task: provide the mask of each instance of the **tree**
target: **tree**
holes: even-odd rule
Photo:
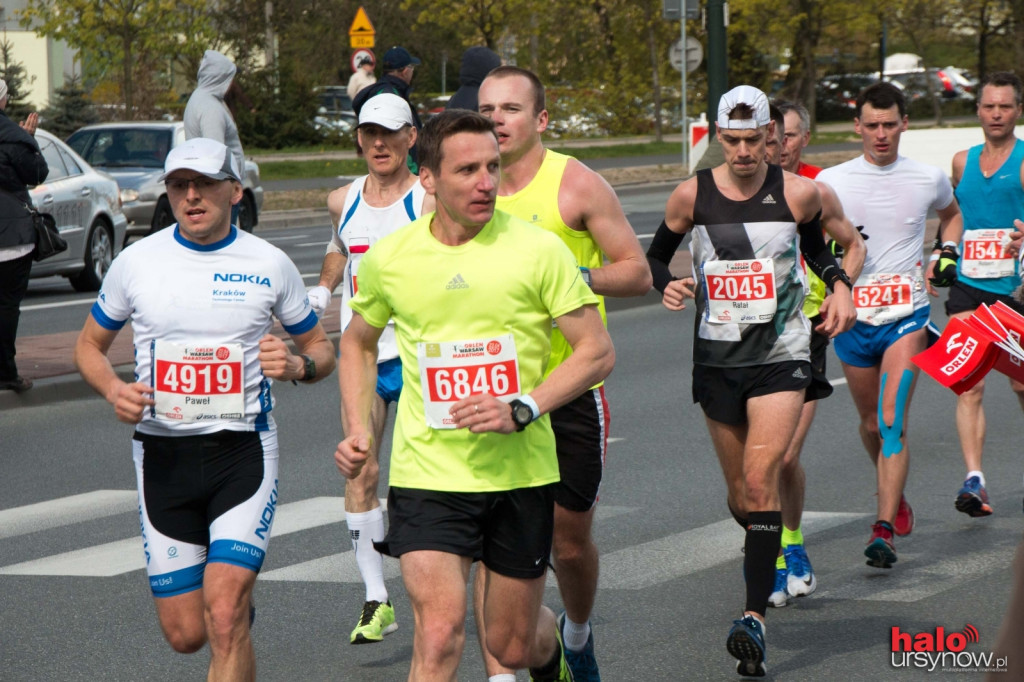
[[[150,91],[169,88],[170,66],[182,58],[194,57],[195,52],[216,44],[216,32],[210,19],[205,0],[29,0],[20,20],[23,26],[30,27],[41,35],[64,41],[70,46],[80,50],[84,69],[88,76],[99,79],[115,78],[119,81],[125,117],[130,119],[139,116],[137,89],[141,88],[146,94],[141,100],[155,100]]]
[[[0,42],[0,77],[6,82],[8,89],[8,102],[5,112],[12,120],[19,121],[24,119],[32,110],[24,100],[27,87],[34,81],[34,77],[28,78],[26,70],[22,63],[14,60],[12,43],[5,39]]]
[[[46,128],[59,137],[65,138],[80,127],[97,122],[99,118],[93,104],[82,87],[79,79],[75,78],[68,81],[60,88],[56,92],[54,100],[41,114]]]

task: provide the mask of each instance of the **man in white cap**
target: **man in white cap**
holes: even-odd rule
[[[132,444],[138,484],[140,516],[150,585],[163,635],[177,652],[193,653],[210,643],[209,680],[252,680],[256,672],[250,635],[252,590],[265,556],[278,499],[278,447],[271,392],[273,380],[314,382],[330,374],[336,364],[333,347],[308,303],[300,274],[287,255],[272,245],[230,225],[230,208],[242,193],[236,161],[224,143],[196,137],[168,153],[163,180],[178,224],[131,245],[115,260],[77,342],[74,359],[84,379],[113,406],[118,420],[137,425]],[[106,355],[118,332],[130,321],[134,332],[136,382],[127,383],[117,376]],[[294,355],[283,340],[269,333],[276,316],[300,351]]]
[[[815,329],[830,337],[845,330],[853,321],[849,280],[824,243],[820,222],[821,200],[814,183],[766,163],[766,138],[775,133],[766,96],[756,88],[741,85],[722,96],[718,108],[717,134],[726,162],[680,184],[668,199],[665,218],[647,251],[656,288],[663,292],[663,304],[672,311],[683,310],[686,298],[695,298],[698,327],[694,337],[693,401],[700,403],[727,483],[729,511],[745,529],[746,604],[741,619],[734,621],[726,643],[741,675],[762,676],[766,673],[764,618],[773,588],[782,524],[778,473],[786,448],[795,431],[812,374],[809,359],[810,326],[801,309],[805,289],[798,275],[800,253],[832,292],[821,305],[822,322]],[[685,234],[692,231],[693,270],[699,277],[674,278],[667,267]]]
[[[353,317],[348,303],[357,292],[359,262],[379,239],[433,210],[434,201],[406,165],[406,156],[418,138],[410,107],[403,97],[385,92],[369,99],[360,111],[357,136],[367,162],[368,174],[330,193],[327,202],[332,222],[332,236],[325,255],[318,284],[308,292],[310,303],[320,316],[329,308],[333,290],[342,283],[341,326],[343,332]],[[368,463],[357,477],[345,481],[345,503],[346,517],[357,564],[366,588],[365,603],[349,641],[354,644],[378,642],[398,627],[383,576],[383,558],[372,546],[384,538],[383,512],[377,496],[379,476],[379,450],[390,403],[397,401],[402,389],[402,368],[395,339],[393,323],[389,323],[382,334],[378,347],[376,391],[370,417],[374,435]],[[344,428],[345,416],[342,410],[341,420]]]

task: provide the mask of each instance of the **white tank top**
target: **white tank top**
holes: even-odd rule
[[[371,207],[362,195],[367,176],[362,176],[352,183],[347,194],[340,223],[337,227],[337,235],[347,259],[342,285],[342,296],[340,312],[342,332],[349,325],[353,314],[349,304],[358,289],[358,271],[359,263],[365,252],[379,240],[420,217],[426,192],[418,180],[401,199],[386,207]],[[378,363],[398,357],[398,350],[395,338],[393,321],[389,321],[380,338],[378,345]]]

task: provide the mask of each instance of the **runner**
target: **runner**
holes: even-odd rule
[[[501,156],[501,172],[496,207],[558,235],[575,256],[587,284],[597,294],[602,318],[607,325],[603,296],[622,297],[644,295],[651,287],[651,277],[644,253],[611,187],[603,178],[573,158],[545,148],[540,137],[548,122],[544,87],[533,72],[514,66],[501,66],[490,72],[478,91],[480,112],[495,122]],[[590,621],[597,590],[599,555],[592,534],[592,524],[603,473],[610,418],[602,382],[550,414],[558,451],[560,478],[556,494],[555,519],[552,559],[565,610],[559,617],[567,659],[577,682],[598,682],[600,678]],[[558,327],[552,331],[552,354],[546,374],[550,374],[572,352]],[[490,682],[514,679],[513,671],[502,669],[484,655]],[[477,571],[477,591],[483,588],[484,571]]]
[[[925,348],[930,307],[927,294],[938,295],[933,286],[948,286],[955,277],[956,245],[962,230],[961,216],[948,179],[940,169],[898,155],[900,135],[908,126],[904,97],[897,87],[882,81],[866,88],[857,99],[854,127],[863,140],[863,156],[823,171],[817,178],[833,187],[852,223],[864,226],[863,233],[870,246],[864,268],[855,286],[858,320],[852,331],[835,338],[835,347],[860,418],[860,437],[877,470],[878,514],[865,554],[871,567],[890,568],[897,560],[892,535],[909,535],[914,525],[913,511],[903,494],[909,469],[908,426],[909,409],[918,370],[910,359]],[[934,209],[940,218],[939,233],[952,241],[926,267],[927,282],[923,281],[921,259],[928,211]]]
[[[85,381],[113,405],[118,420],[137,425],[132,443],[139,493],[139,509],[150,585],[165,638],[178,653],[193,653],[210,643],[209,680],[250,680],[255,678],[254,654],[250,637],[252,590],[265,556],[278,497],[278,449],[271,388],[273,380],[317,381],[330,374],[336,364],[332,345],[307,302],[301,276],[284,252],[230,224],[230,207],[242,197],[238,166],[226,145],[206,138],[192,138],[167,154],[163,179],[178,224],[127,247],[114,262],[76,344],[75,361]],[[127,383],[118,378],[106,356],[113,341],[128,320],[134,332],[136,382]],[[275,315],[298,346],[300,355],[291,354],[283,340],[269,333]]]
[[[606,377],[614,361],[614,351],[597,309],[597,299],[586,286],[569,250],[554,236],[495,209],[500,158],[493,122],[474,112],[448,109],[427,121],[420,137],[421,183],[436,200],[437,210],[378,242],[360,263],[360,288],[352,303],[354,315],[341,340],[341,388],[348,436],[337,446],[336,461],[345,476],[355,477],[367,460],[371,438],[370,415],[379,336],[393,317],[405,383],[398,407],[391,460],[388,503],[390,527],[378,550],[398,558],[413,608],[415,628],[410,680],[454,679],[465,641],[466,584],[472,560],[481,559],[489,570],[482,603],[488,650],[504,667],[529,668],[534,680],[573,680],[564,658],[555,615],[542,605],[547,559],[550,553],[558,466],[548,413]],[[559,326],[574,353],[544,379],[552,320]]]
[[[671,310],[683,310],[687,298],[696,298],[692,391],[694,402],[700,403],[727,484],[729,509],[746,530],[744,565],[746,603],[743,616],[734,622],[726,643],[741,675],[762,676],[766,674],[764,619],[775,576],[774,566],[780,545],[782,520],[779,495],[779,471],[786,448],[794,433],[811,378],[808,320],[801,313],[803,291],[796,244],[811,268],[836,292],[823,301],[820,332],[831,336],[844,330],[853,320],[848,280],[826,247],[820,227],[821,202],[815,184],[766,163],[766,139],[775,132],[764,93],[750,86],[741,86],[723,94],[718,107],[717,131],[726,162],[680,184],[668,199],[665,218],[647,252],[656,288],[663,292],[663,304]],[[698,280],[673,278],[667,266],[685,234],[694,231],[690,247]]]
[[[348,304],[355,292],[359,260],[378,240],[433,209],[433,202],[406,164],[407,151],[415,144],[417,133],[408,103],[396,94],[383,93],[369,99],[360,111],[357,135],[367,161],[368,174],[332,192],[327,201],[333,228],[332,237],[325,255],[318,284],[307,292],[310,303],[320,316],[329,307],[333,290],[342,282],[341,329],[345,329],[353,316]],[[377,643],[398,627],[383,576],[383,558],[372,546],[384,538],[384,517],[377,494],[379,475],[379,444],[382,440],[389,403],[397,401],[402,389],[402,373],[392,323],[382,333],[378,355],[376,394],[370,414],[373,438],[368,462],[357,478],[345,480],[345,502],[346,520],[356,560],[366,591],[361,614],[350,636],[350,644]],[[341,420],[344,430],[345,416],[342,409]]]
[[[1024,308],[1011,296],[1020,283],[1017,260],[1003,249],[1003,237],[1013,229],[1013,219],[1024,217],[1024,142],[1014,135],[1015,125],[1022,113],[1022,85],[1018,77],[1009,71],[986,74],[980,85],[977,113],[985,138],[983,144],[958,152],[952,161],[952,183],[964,217],[963,258],[958,267],[957,280],[950,289],[945,310],[950,317],[967,318],[983,303],[991,305],[1000,300],[1021,312]],[[985,380],[983,379],[957,398],[956,422],[967,474],[955,500],[956,509],[974,518],[992,514],[982,470],[982,457],[986,428],[983,400]],[[1024,384],[1011,379],[1009,384],[1024,408]]]
[[[776,100],[775,104],[784,115],[784,128],[782,153],[780,163],[785,170],[807,178],[815,179],[823,168],[804,163],[801,159],[803,149],[807,146],[810,140],[810,119],[809,114],[805,107],[798,103],[781,100]]]
[[[833,392],[826,373],[828,337],[813,329],[822,322],[820,307],[826,293],[825,284],[805,266],[808,287],[803,306],[804,315],[811,321],[810,354],[812,381],[808,387],[797,428],[784,456],[780,476],[780,495],[783,523],[781,548],[776,564],[776,575],[773,591],[769,598],[769,606],[785,607],[791,597],[807,596],[815,591],[817,584],[813,568],[805,549],[801,525],[805,494],[806,478],[800,459],[802,448],[815,415],[817,400],[827,397]],[[828,185],[816,182],[822,203],[822,225],[828,235],[838,246],[833,252],[842,252],[842,267],[854,280],[858,277],[864,262],[866,250],[860,234],[846,218],[838,199]],[[768,162],[777,164],[784,158],[786,141],[782,134],[786,124],[782,106],[770,106],[772,120],[776,122],[776,144],[768,144]]]

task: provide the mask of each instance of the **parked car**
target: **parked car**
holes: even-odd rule
[[[926,70],[922,69],[899,72],[885,72],[885,79],[898,85],[902,88],[909,103],[919,99],[928,97],[931,90],[943,100],[973,99],[973,94],[961,86],[958,78],[942,69],[932,67]]]
[[[816,115],[819,120],[844,120],[853,118],[856,108],[856,99],[861,91],[866,87],[878,81],[877,74],[863,73],[834,74],[820,79],[816,88]]]
[[[111,176],[92,167],[61,140],[43,129],[37,129],[35,136],[49,169],[45,182],[29,190],[32,203],[39,211],[53,216],[62,237],[67,241],[69,249],[44,261],[32,263],[31,277],[65,276],[77,291],[97,291],[125,237],[127,220],[120,207],[118,184]]]
[[[165,158],[170,149],[185,142],[184,124],[180,122],[152,121],[148,122],[114,122],[86,126],[74,132],[68,139],[68,145],[95,167],[109,173],[119,184],[123,210],[129,222],[128,236],[145,235],[159,230],[175,222],[163,183],[158,180],[163,171]],[[242,177],[243,195],[238,223],[241,229],[251,233],[257,223],[263,200],[258,164],[246,158]]]

